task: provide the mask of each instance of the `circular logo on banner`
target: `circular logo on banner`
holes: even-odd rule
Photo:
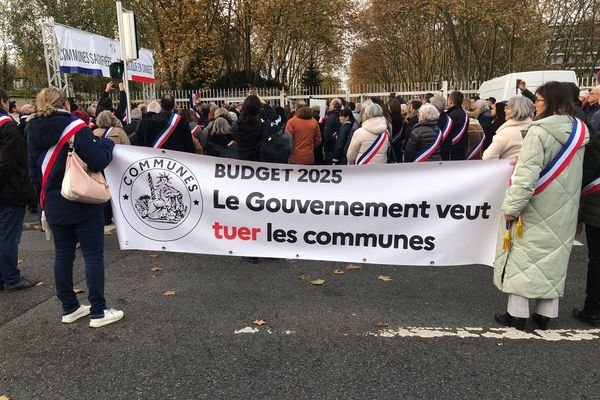
[[[168,158],[156,157],[137,161],[128,167],[122,178],[119,193],[119,202],[123,216],[132,229],[148,239],[164,242],[178,240],[189,234],[196,226],[201,219],[203,207],[202,198],[199,182],[190,169],[178,161]]]

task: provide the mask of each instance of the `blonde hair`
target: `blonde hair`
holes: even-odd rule
[[[121,123],[116,116],[114,116],[110,111],[106,110],[100,113],[96,118],[96,124],[99,128],[122,127]]]
[[[216,119],[219,117],[229,118],[229,113],[228,109],[224,108],[218,108],[214,113],[214,118]]]
[[[45,118],[50,116],[54,113],[59,109],[63,109],[65,104],[68,100],[64,92],[58,88],[52,87],[42,89],[37,95],[36,98],[37,112],[34,116],[40,118]]]

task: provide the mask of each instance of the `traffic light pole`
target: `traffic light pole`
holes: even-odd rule
[[[131,122],[130,112],[131,114],[131,105],[130,101],[128,77],[127,65],[129,60],[126,59],[126,48],[124,38],[123,16],[122,5],[120,1],[117,1],[116,4],[119,35],[119,39],[121,51],[121,57],[123,61],[124,65],[122,79],[127,101],[127,106],[126,111],[127,123]]]

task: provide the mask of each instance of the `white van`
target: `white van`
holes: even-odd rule
[[[483,82],[480,87],[478,96],[482,99],[486,99],[493,96],[499,102],[508,100],[513,96],[520,93],[517,87],[518,80],[525,81],[527,89],[534,93],[537,88],[550,81],[571,82],[578,84],[575,71],[552,70],[548,71],[532,71],[509,74]]]

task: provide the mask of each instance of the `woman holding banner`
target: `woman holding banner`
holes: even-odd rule
[[[536,104],[537,117],[528,130],[523,142],[517,165],[506,196],[502,206],[505,218],[497,247],[494,276],[494,283],[502,291],[508,294],[507,313],[495,315],[496,322],[523,330],[530,315],[530,302],[535,306],[535,311],[531,316],[532,321],[541,329],[547,329],[549,320],[558,316],[559,298],[563,296],[568,263],[576,228],[582,177],[582,167],[585,144],[590,140],[585,124],[574,116],[576,112],[569,90],[563,83],[549,82],[537,89]]]
[[[60,194],[70,140],[73,144],[74,150],[91,171],[101,171],[111,162],[114,143],[106,138],[96,140],[90,128],[82,121],[71,114],[69,103],[64,93],[56,88],[45,88],[36,96],[38,111],[27,125],[30,176],[34,185],[41,188],[39,195],[41,208],[53,234],[55,250],[54,271],[57,296],[62,304],[62,323],[71,323],[90,314],[90,327],[99,327],[119,320],[124,316],[122,311],[107,309],[104,294],[104,257],[103,204],[88,204],[67,200]],[[88,298],[91,306],[81,305],[73,289],[73,264],[77,242],[80,246],[85,263]]]

